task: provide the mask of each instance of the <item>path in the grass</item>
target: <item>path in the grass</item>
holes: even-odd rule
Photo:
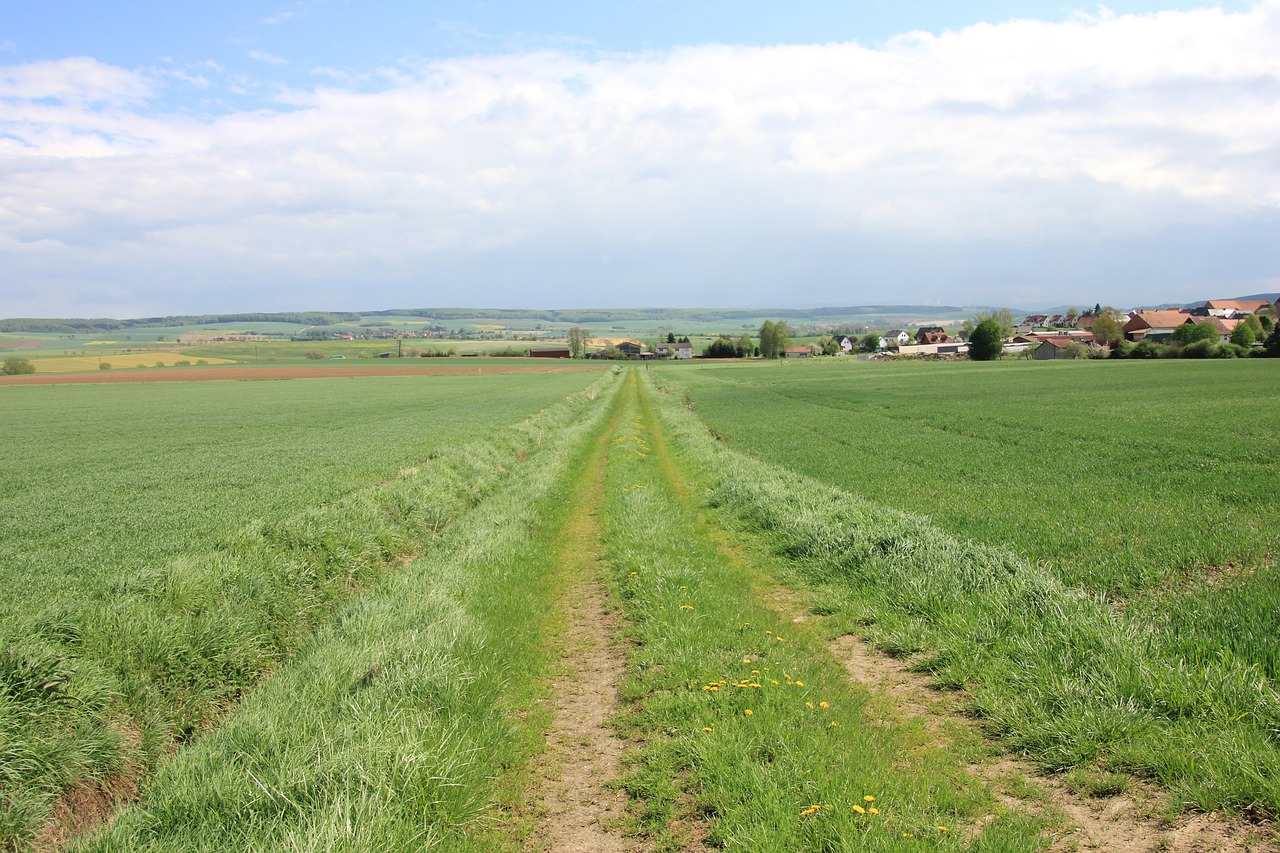
[[[1054,853],[1079,850],[1118,853],[1273,853],[1278,849],[1253,825],[1215,815],[1196,814],[1167,819],[1160,816],[1162,794],[1134,779],[1126,792],[1104,797],[1088,798],[1072,792],[1062,777],[1040,775],[1033,763],[1004,756],[969,766],[969,772],[988,786],[998,802],[1007,807],[1041,813],[1058,828],[1052,830]],[[830,646],[853,679],[867,687],[877,698],[879,711],[903,719],[927,716],[972,726],[974,720],[965,716],[957,703],[931,687],[927,676],[909,671],[904,662],[874,650],[858,637],[842,636]]]
[[[541,838],[529,840],[531,848],[575,853],[625,851],[645,849],[621,836],[620,826],[626,809],[626,794],[609,786],[620,773],[624,744],[609,727],[609,719],[617,711],[625,658],[615,646],[615,615],[608,611],[598,556],[600,511],[609,443],[619,421],[616,413],[609,427],[599,438],[586,474],[573,486],[571,518],[561,533],[561,563],[566,582],[565,613],[567,623],[560,639],[566,653],[552,686],[554,717],[547,735],[548,778],[544,781],[542,793],[546,814]]]

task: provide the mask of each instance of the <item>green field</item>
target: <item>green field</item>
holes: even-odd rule
[[[1040,805],[1032,777],[997,792],[970,771],[1001,751],[1123,791],[1135,776],[1160,786],[1169,822],[1184,808],[1266,819],[1280,811],[1280,568],[1276,371],[1269,361],[865,363],[847,359],[808,363],[659,364],[580,373],[0,388],[0,429],[12,451],[0,487],[0,850],[19,850],[44,834],[72,791],[121,791],[111,826],[71,846],[89,850],[521,850],[547,830],[539,783],[560,765],[545,745],[573,637],[576,601],[597,585],[617,623],[618,702],[602,737],[626,742],[623,770],[607,786],[627,792],[628,809],[609,830],[662,851],[696,843],[753,849],[1036,851],[1070,839],[1072,826]],[[980,720],[984,741],[958,717],[922,718],[848,673],[830,643],[855,634],[934,681],[941,704]]]
[[[0,728],[7,736],[0,819],[4,836],[38,821],[56,789],[86,775],[97,776],[119,766],[118,742],[131,739],[149,763],[196,731],[239,693],[284,659],[328,608],[449,519],[469,498],[459,475],[478,486],[492,471],[405,477],[437,454],[502,434],[514,423],[598,379],[597,373],[324,380],[290,382],[20,387],[0,391],[0,429],[10,444],[12,461],[0,471],[0,512],[6,520],[0,546],[0,622],[3,674],[13,701],[0,705]]]
[[[989,731],[1052,771],[1093,764],[1153,778],[1199,808],[1255,808],[1268,815],[1280,807],[1280,692],[1280,568],[1280,487],[1274,364],[1254,361],[1231,364],[1149,364],[757,365],[666,371],[699,417],[697,436],[715,451],[748,455],[713,463],[713,501],[753,532],[818,594],[836,629],[859,633],[953,688],[968,687]]]

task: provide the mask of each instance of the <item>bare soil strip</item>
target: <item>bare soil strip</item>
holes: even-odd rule
[[[567,624],[560,640],[566,649],[561,671],[551,684],[555,715],[546,739],[551,776],[543,781],[542,794],[546,814],[541,837],[527,841],[530,849],[572,853],[628,853],[646,849],[641,843],[623,838],[619,829],[626,810],[626,794],[609,786],[621,774],[621,758],[626,745],[610,728],[609,721],[619,708],[619,687],[623,679],[625,659],[616,646],[616,617],[608,609],[597,552],[599,547],[599,509],[602,502],[609,441],[620,419],[616,413],[609,427],[599,438],[586,473],[575,485],[570,520],[562,532],[561,561],[566,580],[565,613]]]
[[[1128,784],[1128,792],[1090,799],[1072,792],[1063,777],[1042,775],[1032,763],[1005,756],[968,767],[972,775],[990,787],[998,802],[1008,807],[1042,814],[1055,828],[1051,851],[1097,850],[1112,853],[1204,853],[1211,850],[1226,853],[1274,853],[1278,850],[1263,828],[1213,814],[1197,814],[1168,819],[1160,816],[1164,796],[1158,791],[1135,780]],[[832,653],[843,662],[850,676],[878,697],[878,709],[903,719],[923,718],[925,722],[946,720],[972,727],[977,723],[963,714],[958,702],[930,686],[929,677],[909,671],[905,662],[872,650],[862,639],[844,635],[831,644]]]
[[[32,374],[0,377],[0,385],[97,384],[108,383],[276,380],[287,379],[406,376],[428,376],[562,372],[609,369],[610,365],[606,362],[601,364],[543,365],[384,365],[337,367],[248,367],[138,368],[90,373],[48,374]]]

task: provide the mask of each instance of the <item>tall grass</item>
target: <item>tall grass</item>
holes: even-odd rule
[[[225,724],[160,766],[140,805],[121,814],[105,833],[80,848],[93,851],[354,850],[488,850],[513,845],[499,830],[498,776],[528,761],[541,747],[541,724],[533,685],[548,661],[546,600],[554,583],[557,527],[563,522],[563,506],[556,498],[607,410],[604,396],[591,405],[564,404],[546,412],[540,446],[538,422],[528,422],[498,447],[474,447],[465,455],[505,459],[515,450],[529,454],[445,531],[434,548],[404,570],[381,577],[306,641],[291,664],[255,690]]]
[[[106,571],[83,587],[96,595],[80,602],[41,598],[41,588],[31,589],[31,608],[23,614],[14,595],[8,596],[0,655],[0,731],[5,734],[0,761],[0,842],[11,846],[34,834],[59,794],[77,781],[103,779],[121,771],[125,758],[144,767],[199,733],[231,703],[294,652],[335,607],[426,546],[474,504],[503,487],[514,469],[589,408],[599,389],[571,397],[482,441],[438,449],[419,465],[403,469],[396,477],[291,515],[255,520],[219,540],[131,572]]]
[[[1172,790],[1180,801],[1205,809],[1257,809],[1274,815],[1280,808],[1280,695],[1273,677],[1274,653],[1254,651],[1250,640],[1227,641],[1223,638],[1242,630],[1263,641],[1274,621],[1277,601],[1268,573],[1247,586],[1228,578],[1206,598],[1152,593],[1122,611],[1097,594],[1067,586],[1051,568],[1003,548],[959,538],[921,517],[899,511],[726,448],[681,403],[685,392],[675,389],[661,410],[680,446],[699,464],[711,483],[710,502],[762,538],[793,567],[797,577],[821,590],[823,611],[832,614],[834,630],[862,633],[888,652],[917,656],[916,668],[933,673],[939,684],[969,688],[974,708],[1009,747],[1054,771],[1095,762],[1155,779]]]

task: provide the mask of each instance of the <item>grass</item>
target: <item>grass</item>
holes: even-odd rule
[[[1280,368],[1270,359],[1212,363],[1191,361],[1040,363],[1031,362],[870,364],[834,359],[825,363],[710,366],[677,374],[707,426],[738,449],[871,500],[923,515],[958,536],[1008,548],[1048,566],[1066,583],[1121,597],[1190,574],[1237,564],[1254,568],[1271,560],[1280,544],[1280,455],[1275,454],[1280,398],[1267,392]]]
[[[633,647],[622,697],[629,702],[622,731],[644,743],[631,757],[633,769],[622,784],[642,804],[638,827],[659,840],[659,849],[685,849],[690,823],[706,822],[710,845],[760,850],[911,849],[1031,850],[1038,848],[1039,828],[1033,820],[995,808],[987,792],[964,772],[962,758],[947,749],[947,742],[871,713],[867,698],[825,649],[825,640],[759,600],[757,569],[721,549],[698,511],[696,484],[685,484],[679,472],[687,463],[683,444],[673,455],[649,404],[636,394],[624,402],[622,429],[613,437],[606,486],[604,553],[627,619]]]
[[[335,606],[419,549],[484,493],[497,487],[514,461],[558,427],[554,411],[517,426],[501,427],[596,377],[579,374],[551,377],[467,377],[466,382],[381,379],[365,383],[335,382],[7,389],[0,417],[18,464],[4,470],[0,499],[7,526],[0,547],[0,578],[9,592],[0,599],[0,780],[0,844],[13,844],[35,832],[61,791],[81,781],[119,775],[126,759],[146,766],[194,735],[294,651]],[[487,443],[464,442],[479,421],[494,431]]]
[[[1280,811],[1280,701],[1273,676],[1273,643],[1280,600],[1271,566],[1184,587],[1146,587],[1132,578],[1123,585],[1135,594],[1121,605],[1086,587],[1072,585],[1058,566],[947,528],[932,521],[728,449],[684,409],[675,407],[677,434],[713,478],[712,500],[730,516],[765,540],[817,594],[835,629],[866,634],[890,653],[910,655],[943,686],[966,687],[988,730],[1050,771],[1101,764],[1155,779],[1182,801],[1203,809]],[[763,455],[778,457],[795,447],[796,468],[816,462],[815,445],[833,454],[844,425],[814,426],[809,406],[797,402],[788,417],[773,409],[783,427],[769,432],[779,442]],[[794,372],[799,390],[771,379],[759,396],[806,400],[831,398],[827,408],[840,410],[850,393],[817,395],[806,380],[828,389],[831,374]],[[981,372],[971,386],[955,371],[943,372],[957,394],[979,394],[996,373]],[[933,443],[940,465],[958,465],[971,447],[962,434],[954,446]],[[1127,436],[1117,443],[1155,447],[1185,434],[1172,426],[1155,435]],[[694,378],[690,400],[702,413],[710,381]],[[779,439],[788,424],[815,444]],[[1145,578],[1179,577],[1176,567],[1158,566]],[[846,451],[826,464],[855,466],[857,458]],[[1106,498],[1094,511],[1099,526],[1108,523]],[[1268,539],[1256,533],[1240,547],[1255,548]],[[1254,509],[1254,518],[1269,517],[1270,508]],[[915,373],[890,373],[905,384]],[[925,378],[924,387],[937,390],[939,380]],[[757,416],[744,411],[744,423],[759,423]],[[718,433],[728,418],[709,421]],[[749,376],[739,376],[738,400]],[[1034,509],[1021,516],[1035,526]],[[760,449],[763,438],[743,442]],[[1008,506],[991,497],[985,506]],[[901,446],[886,434],[887,447]]]
[[[516,842],[500,827],[500,776],[528,762],[541,748],[537,683],[551,656],[545,641],[550,623],[545,604],[555,587],[556,531],[565,521],[555,498],[582,459],[587,437],[598,429],[607,409],[602,398],[592,406],[562,406],[547,419],[556,427],[543,444],[524,442],[529,455],[442,535],[434,549],[404,570],[380,578],[307,641],[291,665],[253,692],[228,722],[160,767],[141,806],[126,811],[83,849],[217,851],[231,849],[333,850],[516,849]],[[536,422],[522,429],[526,439],[537,437]]]

